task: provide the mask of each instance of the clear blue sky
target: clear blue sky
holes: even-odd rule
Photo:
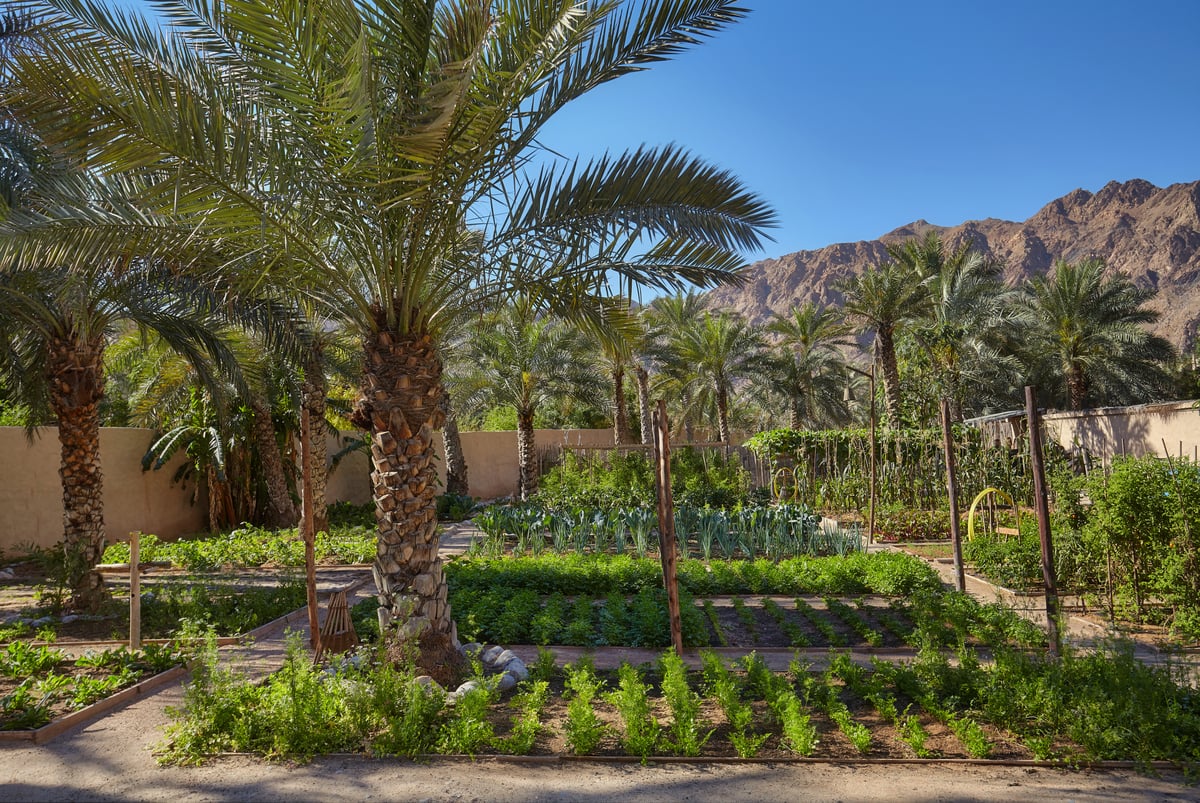
[[[1159,186],[1200,179],[1200,0],[916,0],[909,2],[886,0],[744,0],[750,17],[673,61],[613,82],[584,98],[553,123],[543,139],[562,154],[585,154],[674,141],[734,172],[775,206],[782,222],[773,242],[753,259],[839,242],[873,238],[919,217],[944,226],[989,216],[1023,221],[1051,200],[1080,187],[1094,192],[1110,180],[1144,178]]]
[[[545,131],[544,143],[568,157],[673,141],[737,174],[778,209],[781,225],[758,258],[877,236],[920,217],[944,226],[989,216],[1022,221],[1046,203],[1079,187],[1095,192],[1108,181],[1144,178],[1159,186],[1200,179],[1200,0],[743,0],[750,16],[676,59],[601,87],[564,111]],[[114,0],[120,5],[144,5],[145,0]]]

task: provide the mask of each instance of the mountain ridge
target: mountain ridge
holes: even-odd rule
[[[1182,349],[1194,344],[1200,324],[1200,181],[1173,184],[1162,188],[1138,177],[1124,182],[1111,181],[1094,193],[1080,187],[1048,203],[1023,222],[992,218],[965,221],[955,226],[939,226],[920,219],[893,229],[874,240],[832,244],[819,249],[802,250],[752,263],[745,271],[746,283],[741,287],[720,287],[707,293],[712,307],[735,310],[757,324],[808,300],[829,304],[841,303],[841,295],[835,288],[838,281],[888,260],[886,246],[936,230],[952,249],[968,240],[987,255],[1002,260],[1005,278],[1012,283],[1046,272],[1057,259],[1073,262],[1089,257],[1100,257],[1113,269],[1125,272],[1140,286],[1159,290],[1153,305],[1162,315],[1151,329]]]

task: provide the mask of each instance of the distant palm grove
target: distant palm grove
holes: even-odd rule
[[[317,528],[323,527],[325,427],[358,428],[371,455],[379,537],[376,569],[382,624],[401,621],[430,650],[451,640],[437,544],[434,432],[443,431],[452,464],[458,427],[518,430],[524,492],[536,488],[534,427],[612,427],[616,444],[647,440],[652,400],[666,399],[672,427],[682,439],[728,441],[737,433],[778,427],[829,428],[864,420],[870,400],[860,371],[875,366],[885,426],[930,426],[943,396],[958,419],[1019,406],[1022,385],[1035,384],[1045,405],[1073,409],[1195,394],[1195,377],[1165,340],[1149,334],[1152,294],[1094,260],[1060,265],[1022,287],[1005,286],[999,266],[967,248],[950,249],[934,236],[893,246],[889,260],[843,285],[843,307],[800,306],[760,327],[706,305],[700,290],[738,280],[745,253],[760,248],[776,217],[769,204],[730,174],[673,144],[566,159],[540,141],[542,128],[559,110],[591,89],[697,46],[744,14],[731,0],[603,2],[488,0],[160,2],[154,23],[96,1],[49,0],[9,5],[0,32],[0,425],[57,425],[62,447],[64,534],[77,607],[95,607],[105,590],[93,567],[104,545],[99,426],[148,426],[162,433],[145,457],[149,468],[185,453],[183,476],[205,490],[213,528],[254,520],[277,525],[296,522],[294,453],[303,418],[313,422]],[[467,487],[455,463],[449,491]]]

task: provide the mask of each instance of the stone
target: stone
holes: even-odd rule
[[[513,676],[518,682],[527,680],[529,677],[529,672],[523,660],[516,656],[505,665],[504,669],[506,676]]]
[[[494,666],[496,662],[496,658],[505,651],[502,647],[497,646],[493,646],[486,649],[481,656],[482,661],[489,666]]]
[[[464,655],[469,656],[477,654],[483,649],[482,645],[476,642],[472,642],[460,646],[460,650]]]
[[[469,680],[459,686],[454,693],[457,696],[461,696],[471,691],[480,687],[480,685],[477,681]]]
[[[502,669],[518,657],[510,650],[504,649],[500,654],[496,656],[493,662],[497,668]]]
[[[513,688],[518,684],[518,680],[511,673],[505,672],[500,678],[497,685],[497,689],[500,691],[507,691]]]

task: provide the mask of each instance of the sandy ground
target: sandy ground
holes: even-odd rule
[[[1200,790],[1187,785],[1179,772],[1151,778],[1128,771],[1082,771],[989,765],[852,763],[750,764],[607,763],[592,761],[437,760],[423,764],[399,759],[329,756],[304,765],[272,763],[245,757],[221,758],[201,767],[160,767],[151,753],[169,719],[166,708],[182,704],[182,685],[171,685],[44,745],[0,743],[0,801],[268,801],[282,800],[495,801],[805,801],[1200,800]],[[267,671],[282,660],[283,626],[246,651],[242,659]],[[303,627],[304,617],[294,617],[291,628]]]

